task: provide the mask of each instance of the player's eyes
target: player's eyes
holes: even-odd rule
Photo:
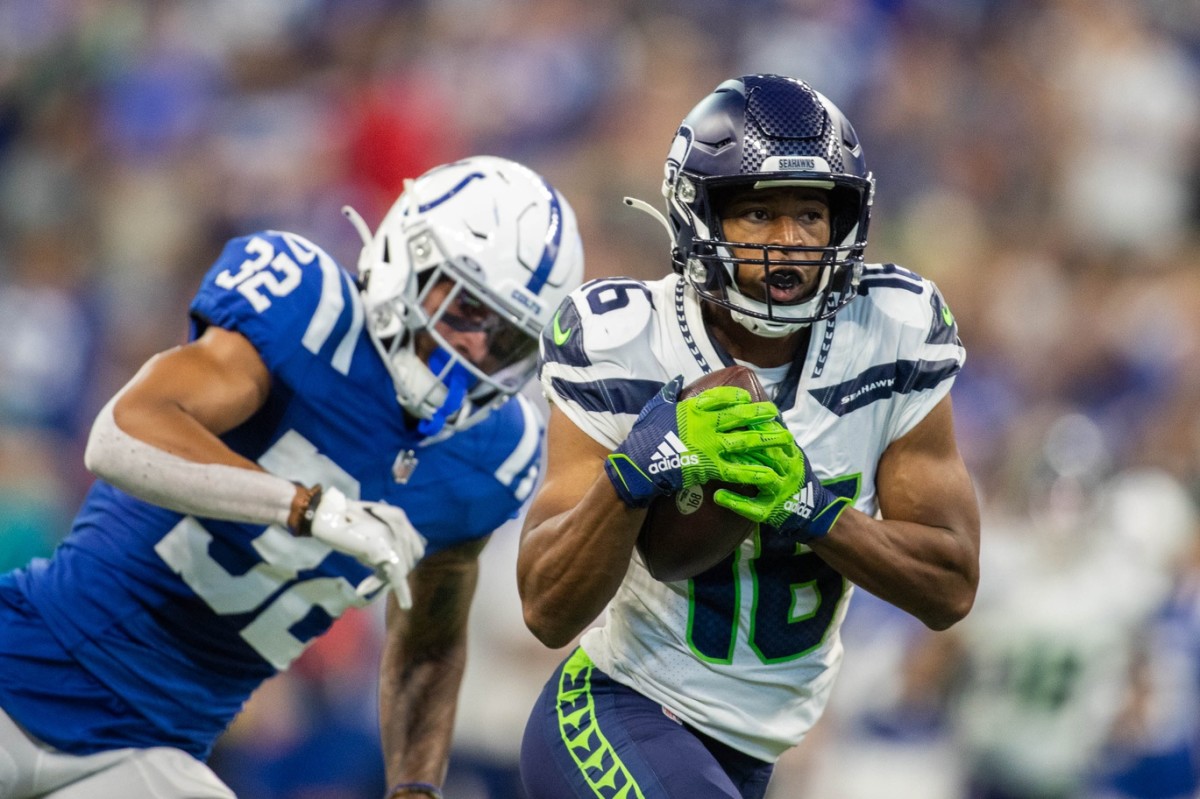
[[[454,326],[458,329],[490,330],[503,321],[493,309],[476,299],[461,293],[447,309],[445,317],[459,323]]]
[[[495,313],[489,307],[475,298],[461,292],[456,299],[451,311],[462,317],[476,321],[480,321]]]
[[[491,308],[477,300],[459,295],[445,310],[440,321],[458,332],[471,333],[482,332],[492,335],[506,326],[505,320]]]

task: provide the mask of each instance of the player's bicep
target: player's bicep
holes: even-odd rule
[[[947,394],[913,429],[890,445],[880,459],[875,481],[882,518],[911,522],[951,530],[978,545],[978,507],[972,481],[956,445],[951,400]]]
[[[567,511],[576,506],[603,471],[604,463],[609,450],[586,434],[560,410],[551,405],[547,438],[548,443],[545,478],[526,514],[525,530],[532,529],[547,519]]]
[[[123,431],[149,443],[169,443],[170,430],[162,428],[163,422],[182,413],[214,434],[221,434],[245,421],[264,404],[270,388],[270,374],[254,346],[243,335],[218,327],[209,327],[199,339],[159,354],[150,359],[123,390],[113,409],[114,418]]]

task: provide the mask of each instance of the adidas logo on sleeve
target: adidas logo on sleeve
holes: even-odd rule
[[[686,446],[674,432],[668,432],[652,456],[647,470],[652,474],[658,474],[673,469],[679,469],[685,466],[693,466],[698,465],[700,459],[697,455],[689,453]]]

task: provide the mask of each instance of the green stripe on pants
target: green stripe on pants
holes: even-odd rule
[[[602,799],[646,799],[636,782],[601,731],[595,716],[590,679],[594,666],[587,654],[579,647],[570,657],[563,666],[558,687],[557,706],[559,729],[564,743],[593,792]]]

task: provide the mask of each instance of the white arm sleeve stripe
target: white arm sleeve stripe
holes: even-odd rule
[[[122,431],[114,420],[113,409],[119,393],[100,412],[91,430],[85,453],[85,464],[90,471],[115,486],[143,500],[177,512],[218,519],[264,524],[277,524],[286,528],[296,490],[295,484],[283,478],[264,472],[224,465],[196,463],[166,452]]]

